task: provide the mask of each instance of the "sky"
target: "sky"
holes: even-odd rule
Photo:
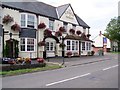
[[[43,2],[44,2],[53,6],[57,6],[56,7],[61,5],[70,3],[75,13],[81,18],[91,27],[90,30],[90,34],[92,35],[91,38],[92,39],[98,35],[101,30],[103,34],[105,30],[107,25],[111,19],[112,18],[117,17],[118,15],[118,3],[120,0],[37,0]]]

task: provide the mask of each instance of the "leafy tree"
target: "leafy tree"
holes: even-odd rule
[[[120,16],[118,17],[116,17],[112,19],[111,20],[108,24],[105,31],[107,31],[103,34],[112,41],[116,41],[118,44],[118,50],[120,53]]]

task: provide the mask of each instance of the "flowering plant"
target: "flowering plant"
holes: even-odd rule
[[[31,59],[30,58],[26,58],[24,59],[26,64],[31,64]]]
[[[85,33],[82,33],[81,36],[81,38],[86,40],[87,39]]]
[[[68,56],[70,55],[71,57],[72,53],[72,51],[71,53],[70,51],[65,54]]]
[[[70,29],[69,31],[70,33],[75,34],[75,30],[74,29]]]
[[[65,28],[64,27],[60,27],[59,30],[61,32],[65,32]]]
[[[16,22],[15,24],[11,26],[11,29],[15,31],[20,31],[20,27]]]
[[[38,29],[42,29],[46,27],[47,26],[43,23],[41,23],[38,25]]]
[[[12,17],[9,15],[8,15],[4,16],[4,18],[2,20],[3,23],[6,24],[7,24],[14,21]]]
[[[90,37],[91,35],[92,34],[87,34],[87,37]]]
[[[46,42],[42,41],[37,44],[40,46],[45,46],[45,43]]]
[[[60,37],[58,36],[62,36],[62,33],[59,31],[58,30],[55,34],[55,36]]]
[[[76,31],[76,32],[79,36],[81,33],[81,31]]]
[[[40,63],[44,63],[45,60],[42,58],[37,58],[37,62]]]
[[[51,36],[52,34],[52,32],[48,29],[47,28],[44,32],[44,36]]]

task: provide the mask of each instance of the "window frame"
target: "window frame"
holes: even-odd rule
[[[37,23],[37,19],[36,15],[28,13],[21,13],[20,18],[20,24],[21,22],[20,26],[24,28],[30,28],[37,29],[37,25],[36,21]],[[29,19],[29,21],[28,22],[28,18],[30,16],[34,17],[34,19],[33,24],[34,22],[33,26],[28,24],[28,23],[30,21],[30,22],[32,21],[31,19],[31,21]],[[26,16],[25,17],[25,19],[22,19],[22,15]],[[26,25],[22,25],[22,22],[26,23],[24,24]]]
[[[63,26],[65,30],[66,33],[68,27],[68,23],[64,22],[63,21]]]
[[[54,31],[54,20],[49,19],[49,29],[52,31]]]
[[[67,49],[66,47],[67,51],[71,50],[71,41],[69,40],[67,40]],[[68,44],[69,41],[69,46]]]
[[[51,52],[51,51],[53,52],[53,51],[55,51],[54,47],[55,47],[55,43],[54,42],[46,42],[46,51]],[[47,43],[49,43],[47,44]],[[53,48],[51,49],[51,48]],[[48,45],[48,46],[47,46]],[[51,46],[52,45],[52,46]]]
[[[20,38],[20,51],[23,52],[35,52],[35,39],[33,38]],[[28,45],[33,46],[33,50],[28,50]],[[28,40],[31,40],[29,39],[33,40],[33,44],[28,44]],[[21,43],[21,39],[26,40],[24,42],[26,43],[22,44]],[[25,51],[21,50],[21,46],[24,45],[25,50],[23,50]]]
[[[84,41],[83,43],[82,41],[82,51],[85,51],[86,49],[86,48],[85,45],[86,46]],[[84,42],[84,46],[83,45]]]

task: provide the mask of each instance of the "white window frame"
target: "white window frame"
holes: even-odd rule
[[[54,20],[50,20],[49,18],[49,29],[52,31],[54,31]]]
[[[68,23],[63,22],[63,26],[65,30],[65,33],[67,31]]]
[[[66,47],[67,51],[69,51],[71,50],[71,41],[69,40],[66,41],[67,49]],[[70,44],[68,46],[68,41]]]
[[[21,27],[26,28],[27,26],[27,28],[31,28],[33,27],[28,27],[28,18],[29,15],[34,17],[34,22],[33,20],[34,24],[34,29],[37,29],[37,19],[36,15],[29,13],[21,13],[20,18]],[[24,19],[25,23],[25,26],[22,26],[22,22],[21,24],[22,20],[21,19],[23,14],[24,16],[25,14],[25,21]]]
[[[83,52],[84,50],[85,52],[86,48],[85,42],[84,42],[81,43],[82,49]],[[84,47],[83,48],[83,43],[84,43]]]
[[[91,43],[89,43],[89,50],[91,50]]]
[[[46,43],[46,50],[49,51],[55,51],[55,43],[53,42],[45,42],[48,43],[48,47]],[[52,46],[52,50],[51,48]]]
[[[33,38],[24,38],[20,38],[20,51],[23,52],[35,52],[35,44],[35,39]],[[28,51],[28,45],[32,45],[27,43],[28,41],[28,39],[30,39],[34,40],[33,42],[34,44],[33,43],[34,47],[34,50],[32,50]],[[22,51],[21,49],[21,45],[25,45],[25,51]],[[25,40],[25,44],[21,44],[21,39],[24,39]]]
[[[72,25],[72,27],[75,31],[76,29],[76,25]]]
[[[76,47],[75,43],[74,39],[73,41],[72,39],[72,51],[76,50],[75,49],[75,45]]]
[[[86,50],[89,50],[89,44],[90,43],[86,42]]]

